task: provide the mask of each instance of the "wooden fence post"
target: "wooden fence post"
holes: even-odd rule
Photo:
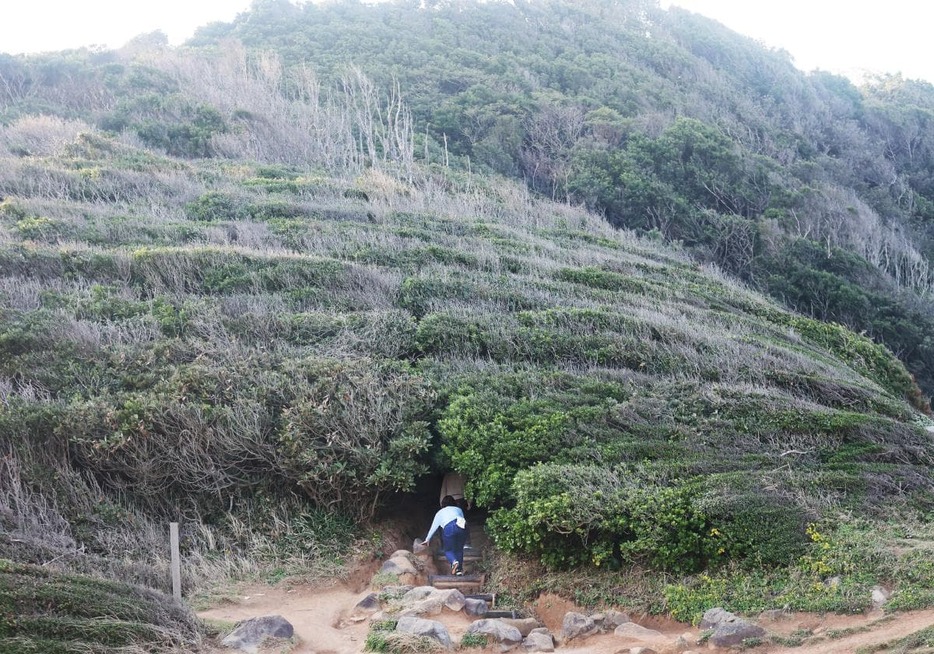
[[[182,600],[181,589],[180,555],[179,538],[179,523],[173,521],[170,525],[171,568],[173,595],[177,600]]]

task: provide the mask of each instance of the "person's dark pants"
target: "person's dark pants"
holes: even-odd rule
[[[448,563],[452,565],[457,562],[460,571],[464,571],[464,548],[467,538],[468,533],[466,529],[458,527],[456,519],[452,521],[443,527],[442,536],[442,545],[443,551]]]

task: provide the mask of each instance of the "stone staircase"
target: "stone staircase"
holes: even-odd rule
[[[457,576],[446,574],[439,574],[429,575],[428,580],[429,585],[439,589],[457,589],[467,596],[478,596],[485,583],[485,574],[479,571],[485,552],[490,546],[490,542],[483,528],[482,522],[468,522],[468,540],[464,552],[464,574]],[[438,549],[433,554],[434,561],[438,570],[447,570],[449,565],[442,552]],[[491,607],[494,599],[490,596],[488,600]]]

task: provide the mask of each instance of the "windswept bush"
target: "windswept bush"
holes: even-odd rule
[[[382,494],[412,490],[418,478],[428,472],[426,463],[430,440],[426,418],[433,396],[431,384],[401,363],[361,359],[349,362],[321,360],[304,362],[293,371],[305,386],[283,413],[283,424],[279,435],[281,463],[289,476],[294,479],[316,505],[339,509],[361,518],[371,517]]]

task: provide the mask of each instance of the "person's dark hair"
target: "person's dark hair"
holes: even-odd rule
[[[441,503],[441,508],[452,506],[456,506],[456,500],[451,495],[447,495],[442,498]]]

